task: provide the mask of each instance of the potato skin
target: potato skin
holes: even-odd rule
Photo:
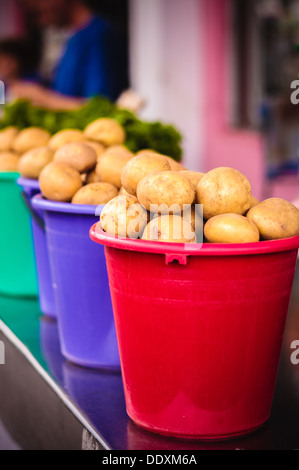
[[[124,143],[126,137],[125,132],[118,122],[113,119],[109,118],[99,118],[88,125],[84,130],[84,134],[87,139],[97,141],[108,147],[114,145],[119,145]]]
[[[142,236],[142,240],[156,241],[172,243],[196,243],[196,239],[193,227],[184,218],[179,215],[164,215],[153,218],[147,225],[144,231]]]
[[[118,195],[118,189],[114,186],[108,183],[98,182],[100,183],[94,182],[96,183],[91,183],[84,186],[78,190],[72,199],[72,203],[76,204],[97,205],[107,204],[109,201]]]
[[[290,202],[280,198],[270,198],[263,201],[248,211],[247,218],[255,223],[260,231],[261,239],[266,240],[271,240],[287,238],[294,236],[299,235],[299,210]]]
[[[137,187],[137,197],[140,203],[149,211],[164,214],[168,214],[170,209],[174,213],[181,213],[185,205],[193,204],[194,198],[194,190],[191,184],[186,177],[178,173],[170,171],[171,172],[161,172],[149,175],[143,178],[139,183]]]
[[[100,219],[103,230],[113,235],[122,237],[137,238],[141,236],[148,221],[148,215],[146,209],[138,203],[137,198],[131,195],[121,195],[114,198],[107,203],[101,213]]]
[[[199,182],[197,188],[197,200],[198,204],[203,204],[203,215],[206,220],[217,215],[229,213],[235,213],[241,215],[245,214],[249,210],[251,203],[251,187],[247,178],[236,169],[225,167],[219,167],[206,173]]]
[[[58,162],[52,162],[44,168],[41,173],[39,178],[40,188],[44,197],[50,200],[64,202],[69,202],[77,191],[82,187],[82,182],[80,173],[72,167],[66,164]]]
[[[18,170],[23,177],[31,179],[38,179],[40,174],[44,167],[50,163],[53,159],[54,151],[48,147],[38,147],[28,151],[24,154],[20,158],[18,166]]]
[[[86,139],[82,131],[78,129],[64,129],[60,131],[59,131],[53,135],[49,141],[49,147],[50,147],[55,151],[59,149],[61,147],[69,143],[76,142],[82,142]]]
[[[136,196],[137,192],[137,187],[140,180],[146,176],[155,172],[172,171],[169,163],[165,157],[161,155],[152,153],[154,154],[148,155],[138,155],[129,160],[124,167],[121,174],[121,182],[124,189],[130,194]]]
[[[18,133],[19,132],[17,128],[12,126],[10,126],[0,131],[0,152],[4,152],[9,151],[13,148],[13,143]]]
[[[124,167],[129,160],[134,157],[134,154],[123,148],[123,149],[117,147],[113,149],[108,149],[99,159],[96,166],[96,172],[97,174],[103,182],[108,182],[119,188],[122,186],[121,181],[121,177],[122,171]]]
[[[81,142],[74,142],[65,145],[59,148],[55,153],[54,157],[54,161],[67,164],[71,166],[76,169],[80,173],[85,173],[91,171],[95,167],[97,160],[97,156],[95,150],[89,146]]]
[[[204,229],[204,234],[208,243],[226,243],[230,244],[235,243],[249,243],[258,242],[260,237],[259,230],[255,224],[245,217],[234,213],[230,213],[211,217],[206,223]]]
[[[0,172],[18,172],[19,156],[16,154],[12,152],[8,151],[4,152],[0,152]]]
[[[12,148],[16,153],[22,154],[33,148],[44,146],[47,146],[50,139],[50,134],[43,129],[36,127],[29,127],[19,132],[15,138],[13,143]]]

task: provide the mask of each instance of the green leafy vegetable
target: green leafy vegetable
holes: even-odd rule
[[[95,97],[89,101],[86,105],[74,111],[50,111],[46,109],[34,107],[28,101],[18,100],[4,107],[4,116],[0,123],[0,129],[12,125],[22,129],[32,126],[36,126],[41,127],[53,134],[60,130],[68,128],[75,128],[83,130],[89,123],[100,117],[111,117],[118,121],[125,129],[127,138],[126,145],[131,151],[136,152],[143,149],[151,149],[169,156],[180,162],[182,155],[182,136],[174,126],[164,124],[160,122],[147,122],[140,119],[133,113],[124,109],[119,109],[116,105],[105,98],[101,97]]]

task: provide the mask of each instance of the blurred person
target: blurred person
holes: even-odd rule
[[[98,16],[94,15],[87,0],[30,0],[29,5],[35,20],[41,27],[52,26],[69,28],[71,32],[61,57],[56,65],[49,88],[33,83],[16,80],[12,80],[9,84],[11,93],[14,97],[30,100],[33,104],[51,109],[73,109],[83,104],[86,99],[99,95],[115,100],[125,88],[125,72],[122,68],[123,63],[121,59],[121,42],[116,31],[109,22]]]
[[[17,79],[31,79],[36,78],[35,70],[36,68],[34,63],[28,58],[29,54],[28,46],[23,38],[9,38],[0,41],[0,78],[5,84]]]

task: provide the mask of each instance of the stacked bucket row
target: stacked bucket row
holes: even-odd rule
[[[128,414],[139,426],[161,434],[189,438],[217,439],[241,435],[262,425],[270,416],[282,341],[297,259],[299,237],[276,241],[234,245],[215,245],[205,244],[201,247],[117,238],[105,234],[98,225],[99,207],[95,216],[95,207],[48,201],[41,197],[37,181],[17,179],[17,175],[1,174],[0,178],[2,222],[0,292],[12,295],[35,295],[34,266],[31,252],[29,223],[31,218],[34,242],[41,311],[46,315],[57,317],[62,354],[69,360],[82,366],[96,368],[121,369]]]

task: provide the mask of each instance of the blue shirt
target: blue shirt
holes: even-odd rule
[[[120,56],[119,40],[117,33],[106,21],[98,17],[94,17],[86,27],[76,32],[68,41],[65,52],[56,70],[52,87],[56,91],[63,94],[76,97],[84,97],[89,98],[98,95],[105,96],[113,100],[117,98],[126,85],[123,79],[124,75],[119,69],[120,64],[124,64]]]

